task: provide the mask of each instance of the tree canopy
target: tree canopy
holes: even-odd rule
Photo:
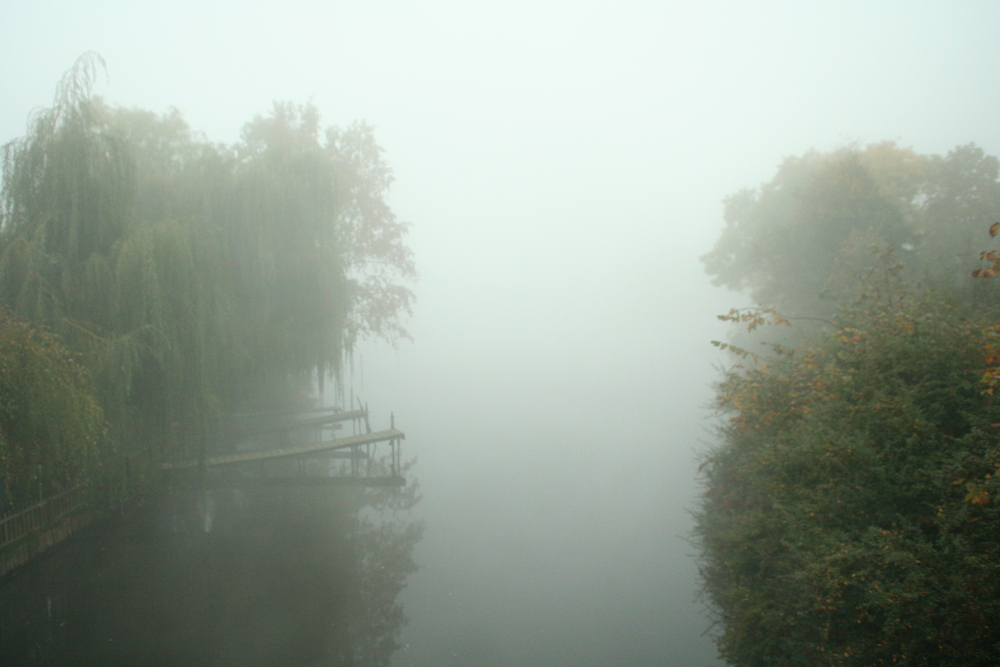
[[[863,148],[851,147],[825,153],[813,151],[784,160],[773,180],[757,189],[746,189],[725,198],[724,230],[712,251],[701,257],[715,284],[748,291],[755,303],[775,307],[794,315],[820,315],[834,312],[839,301],[856,296],[876,263],[875,258],[891,247],[913,281],[935,282],[940,289],[967,291],[974,288],[963,279],[978,255],[982,223],[1000,207],[1000,162],[972,144],[957,147],[945,156],[921,155],[888,141]],[[832,298],[820,301],[822,293]]]
[[[972,277],[981,257],[993,263],[1000,254],[986,249],[986,231],[1000,203],[997,160],[971,145],[957,148],[945,157],[919,156],[889,143],[785,161],[775,179],[759,192],[745,191],[727,200],[727,225],[717,247],[704,261],[718,283],[748,289],[762,307],[732,312],[723,318],[755,328],[771,323],[799,325],[783,315],[795,308],[818,314],[826,321],[760,359],[737,347],[744,361],[727,370],[717,386],[718,442],[702,463],[705,491],[697,516],[696,537],[701,548],[703,591],[715,618],[720,655],[733,665],[994,665],[1000,637],[993,619],[1000,616],[1000,540],[996,535],[1000,466],[1000,403],[1000,327],[994,284]],[[822,289],[840,298],[819,301]]]
[[[177,109],[163,114],[109,105],[91,90],[102,60],[88,53],[60,81],[53,106],[32,115],[26,135],[3,146],[3,181],[0,190],[0,513],[23,508],[57,492],[84,485],[98,508],[108,509],[143,492],[163,461],[197,458],[234,445],[234,413],[302,408],[312,391],[332,377],[338,381],[342,365],[359,337],[381,337],[392,343],[408,336],[403,324],[415,297],[406,285],[416,277],[412,254],[404,242],[408,225],[398,221],[385,200],[393,177],[368,124],[322,128],[316,107],[282,102],[244,125],[239,142],[214,145],[190,129]],[[325,603],[312,620],[319,630],[319,644],[303,648],[354,664],[389,665],[405,617],[396,597],[415,566],[411,554],[423,528],[405,513],[418,501],[415,482],[402,490],[376,489],[358,494],[351,524],[340,527],[351,546],[346,562],[330,563],[336,551],[302,554]],[[309,525],[311,533],[331,531],[329,501],[344,503],[343,497],[311,492],[238,497],[277,525]],[[276,511],[294,515],[287,523],[275,518]],[[376,459],[369,468],[389,465]],[[335,593],[345,600],[328,604]]]
[[[102,63],[96,55],[84,55],[60,83],[53,106],[32,115],[27,135],[4,146],[0,220],[0,309],[56,336],[86,367],[113,436],[129,455],[142,451],[151,459],[198,456],[217,436],[227,413],[291,399],[340,371],[344,355],[359,336],[381,336],[393,342],[407,335],[403,323],[414,298],[405,283],[415,277],[412,255],[404,243],[406,225],[398,221],[384,200],[393,178],[370,127],[362,123],[322,131],[316,107],[282,102],[244,126],[240,141],[228,146],[210,143],[191,131],[176,109],[164,114],[110,106],[92,93],[92,82]]]

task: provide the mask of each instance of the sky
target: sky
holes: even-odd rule
[[[698,458],[712,443],[711,386],[726,358],[708,344],[726,333],[715,317],[746,298],[711,286],[699,261],[721,232],[723,197],[770,180],[785,156],[889,139],[930,154],[974,141],[992,155],[1000,154],[1000,87],[996,86],[1000,5],[994,2],[295,2],[67,2],[8,0],[0,8],[0,143],[23,135],[31,110],[50,105],[57,80],[83,52],[96,50],[108,64],[96,90],[112,103],[164,112],[174,106],[211,141],[234,142],[243,124],[279,100],[315,103],[328,126],[368,121],[396,175],[389,204],[411,226],[408,238],[420,275],[408,342],[360,344],[348,385],[386,426],[392,410],[423,492],[416,514],[428,525],[403,602],[410,621],[396,665],[655,665],[698,667],[715,664],[690,535],[698,495]]]

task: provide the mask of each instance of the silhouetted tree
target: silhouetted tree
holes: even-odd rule
[[[1000,184],[997,159],[971,144],[954,149],[947,156],[921,155],[888,142],[861,148],[847,148],[827,153],[811,152],[784,160],[773,180],[757,189],[746,189],[725,199],[725,227],[714,249],[701,258],[715,284],[746,291],[757,304],[777,308],[788,315],[828,315],[836,311],[838,302],[859,295],[886,249],[895,249],[894,260],[903,264],[907,278],[966,299],[974,288],[965,278],[978,253],[977,243],[983,222],[1000,207]],[[831,297],[823,302],[819,297],[824,293]]]

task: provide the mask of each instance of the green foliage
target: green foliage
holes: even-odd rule
[[[983,231],[1000,205],[1000,162],[972,145],[958,147],[944,157],[922,155],[887,143],[786,159],[772,182],[726,199],[726,228],[714,250],[702,258],[717,284],[748,290],[759,307],[732,311],[721,318],[751,328],[790,321],[801,333],[783,337],[798,348],[776,346],[770,358],[731,343],[713,343],[755,363],[730,369],[717,387],[721,442],[702,464],[707,489],[697,518],[705,593],[718,622],[718,644],[723,658],[736,665],[995,665],[1000,634],[992,620],[1000,616],[1000,542],[997,538],[1000,407],[994,397],[1000,374],[1000,338],[995,284],[970,278],[978,258],[994,264],[972,274],[986,279],[996,274],[998,254],[983,248]],[[825,325],[800,327],[802,319]]]
[[[112,480],[113,460],[102,411],[92,396],[86,372],[53,337],[0,314],[0,478],[6,485],[5,492],[8,500],[16,509],[38,501],[40,494],[47,495],[90,481],[104,482],[105,489]]]
[[[231,411],[296,395],[339,372],[344,355],[358,336],[382,336],[393,342],[406,334],[400,319],[409,311],[414,295],[399,282],[415,277],[412,255],[403,243],[406,230],[383,201],[392,179],[370,127],[362,124],[320,132],[318,111],[310,105],[277,104],[269,115],[256,117],[244,127],[241,141],[227,147],[208,143],[191,132],[176,109],[162,116],[142,110],[111,108],[90,92],[101,61],[86,54],[60,83],[54,106],[33,116],[27,136],[5,145],[0,220],[0,307],[59,336],[90,371],[113,434],[130,457],[141,453],[148,464],[158,459],[203,455]]]
[[[384,202],[393,177],[368,125],[321,129],[315,106],[281,103],[244,126],[240,141],[231,146],[212,145],[192,133],[176,109],[161,116],[147,111],[110,107],[90,92],[101,59],[89,53],[61,80],[53,107],[34,114],[26,136],[4,146],[0,217],[0,479],[15,506],[85,482],[105,505],[142,489],[163,460],[205,457],[212,447],[227,447],[227,417],[237,411],[289,406],[330,377],[338,378],[343,360],[358,337],[377,336],[394,342],[407,335],[403,322],[415,297],[403,283],[416,277],[412,255],[403,242],[407,229]],[[414,485],[399,494],[370,494],[370,510],[353,525],[357,603],[350,636],[355,664],[388,665],[405,618],[396,597],[414,566],[411,555],[422,528],[403,514],[417,501]]]
[[[697,519],[705,593],[719,624],[718,642],[722,656],[734,665],[993,665],[1000,645],[1000,631],[993,621],[1000,616],[1000,543],[997,538],[1000,407],[983,382],[991,334],[980,323],[957,316],[953,305],[932,299],[874,297],[840,313],[837,330],[808,349],[784,352],[767,363],[728,371],[717,389],[718,408],[725,419],[720,429],[721,443],[702,464],[707,489]]]
[[[777,308],[789,314],[830,316],[840,301],[854,297],[865,288],[865,282],[887,248],[896,249],[895,259],[906,268],[906,278],[951,294],[954,298],[971,299],[984,289],[964,280],[979,251],[978,241],[983,221],[1000,207],[1000,184],[997,159],[971,144],[955,148],[947,156],[921,155],[887,142],[860,149],[851,147],[827,153],[811,152],[784,160],[773,180],[756,190],[746,189],[725,199],[725,227],[714,249],[701,258],[715,284],[738,290],[747,289],[756,303]],[[832,298],[820,301],[822,293]]]

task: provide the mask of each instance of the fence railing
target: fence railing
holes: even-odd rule
[[[61,492],[21,511],[0,517],[0,549],[17,541],[34,531],[43,530],[62,518],[87,505],[88,497],[88,488],[84,485],[79,485],[66,491]]]

